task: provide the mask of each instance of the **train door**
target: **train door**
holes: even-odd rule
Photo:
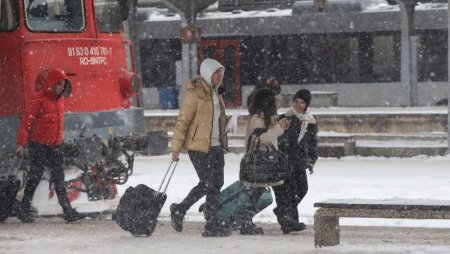
[[[205,40],[201,40],[198,45],[199,59],[199,64],[205,58],[212,58],[217,60],[225,66],[225,74],[222,85],[224,86],[225,90],[224,100],[227,107],[235,108],[241,106],[241,95],[240,72],[240,39],[207,39]]]

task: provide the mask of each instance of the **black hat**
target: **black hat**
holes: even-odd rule
[[[310,104],[312,96],[310,91],[307,89],[300,89],[295,95],[293,99],[293,100],[297,100],[295,99],[300,98],[305,101],[307,108]]]

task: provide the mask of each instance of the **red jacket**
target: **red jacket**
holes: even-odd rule
[[[59,81],[68,80],[68,78],[64,71],[59,69],[54,69],[49,71],[45,80],[44,87],[28,104],[20,125],[19,128],[17,140],[18,145],[21,145],[25,146],[29,140],[42,144],[53,146],[60,145],[63,139],[64,123],[64,97],[55,94],[52,89]]]

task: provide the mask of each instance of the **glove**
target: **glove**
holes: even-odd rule
[[[22,145],[18,145],[18,146],[15,153],[17,155],[15,156],[22,157],[24,153],[24,147]]]
[[[229,119],[225,128],[225,132],[227,133],[231,133],[236,134],[237,124],[237,117],[238,117],[236,113],[234,113],[232,117]]]

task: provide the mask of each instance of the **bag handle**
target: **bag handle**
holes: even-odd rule
[[[23,156],[20,156],[20,157],[16,155],[14,155],[12,162],[11,160],[10,168],[9,166],[8,172],[10,172],[9,176],[17,176],[19,170],[23,160]],[[19,157],[20,158],[19,163],[15,168],[14,165],[14,164],[16,160]],[[15,171],[15,173],[12,172]]]
[[[166,172],[158,189],[158,192],[160,192],[164,183],[166,180],[168,173],[169,175],[169,171],[171,172],[168,178],[163,191],[163,194],[165,194],[172,177],[178,164],[178,161],[180,160],[173,161],[175,160],[172,160]],[[175,161],[175,163],[173,167],[172,166]]]
[[[256,141],[258,141],[256,145],[257,146],[256,149],[258,152],[260,149],[260,137],[263,133],[267,132],[268,129],[266,128],[255,128],[251,135],[250,135],[248,139],[247,146],[250,144],[251,138],[254,134],[255,135],[255,139],[253,141],[251,146],[247,148],[247,153],[251,151],[252,151]]]

